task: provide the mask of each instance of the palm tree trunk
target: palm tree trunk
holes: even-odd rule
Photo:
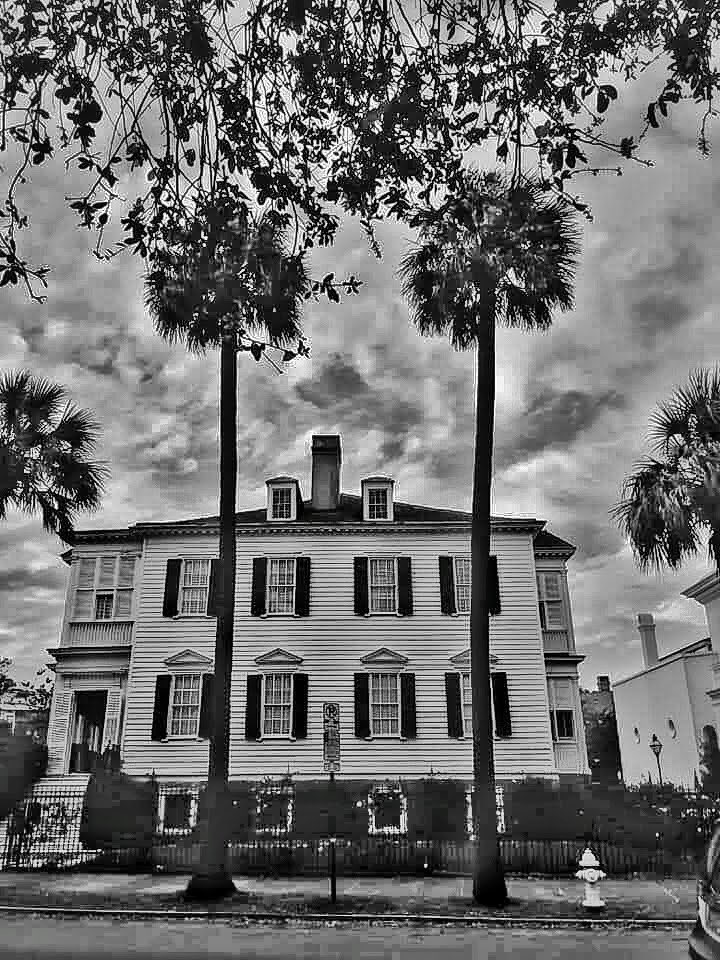
[[[225,332],[221,345],[220,380],[220,442],[219,563],[221,583],[218,600],[219,612],[216,633],[213,697],[213,727],[210,746],[205,818],[206,835],[202,847],[202,861],[193,874],[186,890],[186,897],[196,899],[219,899],[236,891],[229,867],[227,847],[232,811],[228,787],[230,734],[229,713],[232,667],[236,553],[235,523],[237,459],[237,358],[234,332]]]
[[[490,544],[490,522],[495,386],[495,322],[494,309],[488,309],[486,335],[478,339],[477,352],[476,415],[471,537],[471,597],[470,630],[473,746],[473,788],[472,805],[474,834],[473,867],[473,898],[476,903],[488,906],[502,906],[508,901],[497,836],[492,721],[490,698],[490,646],[487,584]]]

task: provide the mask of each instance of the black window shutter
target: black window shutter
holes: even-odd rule
[[[493,672],[491,676],[493,699],[495,718],[495,731],[497,736],[502,737],[511,737],[512,731],[509,698],[507,680],[507,674],[504,672]]]
[[[360,615],[366,615],[369,611],[368,582],[368,559],[365,557],[354,557],[354,592],[355,614]]]
[[[406,738],[413,739],[417,737],[416,716],[415,673],[402,673],[400,677],[401,699],[401,735]]]
[[[355,721],[355,737],[366,738],[370,736],[370,715],[369,692],[369,675],[365,673],[355,673],[354,678],[354,699]]]
[[[262,616],[266,611],[266,587],[267,565],[267,558],[261,557],[255,557],[253,561],[252,588],[251,603],[251,615],[256,616]]]
[[[211,561],[207,608],[207,615],[219,617],[221,601],[221,582],[220,565],[218,559],[212,559]]]
[[[295,613],[299,616],[309,616],[310,598],[310,557],[297,557],[296,563]]]
[[[308,674],[296,673],[293,680],[293,705],[292,736],[297,739],[307,739],[308,690]]]
[[[501,613],[499,582],[497,558],[494,554],[489,557],[487,585],[488,603],[488,608],[490,615],[496,615]]]
[[[245,738],[249,740],[259,740],[261,731],[261,697],[262,675],[247,675],[247,694],[245,724]]]
[[[154,705],[152,725],[151,739],[158,741],[166,738],[168,731],[168,719],[171,677],[170,675],[158,675],[156,679]]]
[[[441,604],[441,613],[449,615],[456,613],[454,574],[454,565],[452,556],[439,556],[439,563],[440,588]]]
[[[461,700],[460,674],[456,672],[445,672],[445,683],[447,711],[448,736],[455,738],[461,738],[464,734]]]
[[[198,736],[205,739],[210,739],[212,732],[214,674],[204,674],[202,680],[202,690],[201,701]]]
[[[398,572],[398,613],[401,615],[412,615],[413,611],[413,602],[412,583],[411,560],[409,557],[399,557],[397,562]]]
[[[171,559],[167,561],[163,606],[163,617],[172,617],[178,615],[178,598],[182,560],[178,559]]]

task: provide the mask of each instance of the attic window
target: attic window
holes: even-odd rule
[[[281,482],[279,477],[276,481],[268,481],[267,516],[267,521],[294,521],[297,516],[297,488],[295,482]]]
[[[362,481],[363,518],[365,521],[380,522],[393,520],[393,481],[388,478],[377,477]]]
[[[372,520],[384,520],[388,518],[388,493],[386,489],[378,488],[368,490],[368,517]]]
[[[292,511],[292,491],[290,487],[280,487],[272,490],[272,515],[273,519],[290,519]]]

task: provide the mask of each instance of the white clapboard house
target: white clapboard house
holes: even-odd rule
[[[470,514],[397,502],[392,478],[377,476],[363,480],[358,494],[340,493],[341,437],[316,435],[313,439],[311,498],[303,499],[298,478],[280,476],[266,481],[266,507],[238,513],[235,637],[231,701],[230,779],[272,782],[290,776],[295,781],[327,778],[323,765],[323,703],[339,703],[340,767],[338,778],[400,784],[432,775],[469,782],[471,775],[469,652]],[[55,656],[57,677],[49,727],[50,779],[86,775],[98,753],[117,745],[125,774],[144,778],[154,770],[161,790],[161,813],[181,827],[197,813],[197,790],[207,775],[210,690],[213,680],[218,529],[217,517],[139,524],[127,528],[79,532],[75,546],[64,555],[70,570],[64,621]],[[588,774],[573,628],[565,569],[575,548],[547,531],[544,522],[533,519],[493,518],[491,544],[499,586],[498,609],[491,621],[492,677],[496,767],[499,780],[533,776],[556,779]]]

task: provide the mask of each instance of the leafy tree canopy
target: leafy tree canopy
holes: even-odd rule
[[[479,147],[491,148],[515,181],[530,162],[546,187],[560,192],[576,173],[592,170],[600,151],[636,161],[642,140],[684,98],[699,104],[699,149],[708,152],[706,128],[719,78],[711,54],[720,23],[718,4],[707,0],[266,0],[6,0],[0,12],[0,42],[2,46],[0,151],[6,153],[7,193],[0,215],[0,284],[24,282],[34,297],[49,269],[24,260],[16,234],[30,224],[21,203],[33,169],[59,153],[69,168],[87,173],[86,189],[67,199],[82,225],[96,233],[96,255],[106,258],[126,248],[152,262],[178,223],[192,222],[220,191],[237,205],[269,204],[294,226],[299,247],[332,243],[342,211],[361,217],[373,244],[372,224],[385,216],[409,217],[415,204],[455,189],[462,165]],[[615,112],[627,85],[652,67],[658,88],[636,128],[608,134],[603,122]]]

